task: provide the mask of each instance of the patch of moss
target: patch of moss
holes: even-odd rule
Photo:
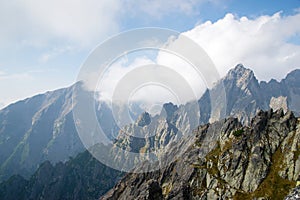
[[[233,200],[241,200],[239,199],[248,200],[252,200],[252,198],[251,194],[247,193],[243,193],[239,191],[237,192],[236,192],[233,198]]]
[[[191,164],[192,167],[196,169],[204,169],[207,167],[205,165],[197,164]]]
[[[233,145],[233,141],[231,140],[227,140],[229,141],[226,141],[224,145],[222,147],[221,151],[222,153],[230,150],[234,147],[232,147]],[[219,155],[221,155],[220,153]]]
[[[233,134],[235,137],[239,137],[243,135],[244,131],[243,129],[239,129],[235,131],[234,130]]]
[[[212,167],[207,169],[208,173],[212,175],[219,176],[219,171],[217,167],[218,162],[218,158],[221,153],[221,151],[220,144],[218,143],[215,148],[215,149],[208,153],[206,157],[207,161],[211,161],[212,163]]]

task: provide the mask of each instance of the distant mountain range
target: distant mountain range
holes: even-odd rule
[[[285,79],[278,82],[272,79],[269,83],[263,82],[259,82],[255,77],[253,72],[241,65],[237,65],[234,69],[230,70],[226,76],[217,83],[211,90],[207,90],[201,98],[197,101],[178,106],[171,103],[164,104],[161,114],[150,118],[147,113],[142,114],[136,123],[130,124],[121,129],[117,139],[116,144],[123,149],[125,149],[129,152],[151,152],[159,149],[163,149],[173,140],[177,141],[190,133],[201,124],[205,124],[223,119],[229,116],[238,118],[241,123],[245,125],[250,124],[251,120],[259,110],[267,110],[272,109],[277,110],[282,108],[284,111],[291,110],[298,116],[300,112],[299,98],[300,92],[300,70],[296,70],[288,74]],[[136,138],[137,134],[147,136],[144,138]],[[125,152],[126,161],[129,161],[128,157]]]
[[[133,152],[146,152],[154,148],[167,146],[174,138],[191,132],[201,124],[211,123],[230,116],[235,117],[244,125],[249,125],[259,110],[268,110],[272,107],[275,111],[281,108],[285,111],[290,110],[294,112],[297,117],[300,113],[300,70],[295,70],[291,72],[281,81],[272,80],[268,82],[259,82],[252,71],[239,64],[233,69],[211,89],[206,91],[201,98],[197,101],[178,106],[167,102],[159,115],[151,116],[136,106],[133,116],[137,121],[124,127],[117,126],[110,107],[104,102],[97,102],[96,109],[98,118],[107,136],[115,140],[116,145]],[[18,174],[28,179],[32,176],[43,162],[48,161],[52,163],[65,162],[85,149],[78,136],[73,119],[72,91],[81,85],[76,84],[71,87],[41,94],[8,106],[0,111],[0,182],[14,175]],[[145,136],[155,133],[154,140],[143,139],[138,141],[121,133],[128,132],[132,135],[136,135],[135,131],[142,128]],[[218,98],[209,98],[218,94],[226,99]],[[123,115],[121,105],[117,115]],[[109,175],[106,179],[112,179]]]

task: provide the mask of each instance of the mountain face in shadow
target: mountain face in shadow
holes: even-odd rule
[[[0,159],[1,166],[0,171],[0,179],[2,180],[13,174],[20,174],[27,177],[33,173],[41,162],[48,160],[53,162],[66,161],[71,156],[73,156],[84,150],[79,138],[76,134],[76,129],[74,125],[72,113],[72,87],[63,89],[52,92],[48,92],[13,104],[0,111]]]
[[[14,200],[17,199],[71,199],[96,199],[106,193],[109,189],[113,187],[116,182],[121,179],[123,174],[119,171],[109,168],[98,161],[89,154],[90,153],[86,151],[79,154],[65,163],[59,162],[54,166],[48,161],[41,164],[37,171],[33,174],[29,180],[25,179],[21,176],[17,175],[11,177],[6,181],[2,182],[0,185],[0,199]]]
[[[19,102],[12,104],[0,111],[0,182],[6,179],[12,175],[17,174],[29,178],[37,169],[42,162],[49,161],[54,164],[60,162],[68,161],[70,157],[75,156],[79,153],[84,151],[85,148],[80,139],[75,126],[72,112],[74,107],[72,100],[72,95],[75,88],[81,87],[80,82],[70,87],[35,96]],[[97,112],[97,116],[107,137],[111,137],[111,133],[117,133],[119,129],[115,122],[110,108],[104,101],[95,105],[95,109]]]

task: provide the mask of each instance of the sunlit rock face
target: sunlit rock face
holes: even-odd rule
[[[272,97],[270,101],[270,109],[271,107],[274,111],[275,110],[283,109],[284,112],[287,112],[288,108],[287,101],[287,97],[279,96],[280,97],[275,98],[277,97]]]

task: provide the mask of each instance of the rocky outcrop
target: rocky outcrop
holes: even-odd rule
[[[110,191],[100,199],[153,199],[154,195],[157,199],[257,199],[283,199],[296,185],[296,181],[300,172],[299,166],[300,158],[300,120],[291,112],[284,113],[282,109],[275,112],[271,110],[267,112],[259,111],[251,121],[249,126],[243,126],[237,118],[230,118],[198,127],[190,137],[186,143],[191,145],[182,155],[169,165],[157,171],[139,174],[133,173],[128,174]],[[181,150],[174,145],[166,152],[169,152],[167,156],[174,156]]]
[[[280,96],[276,98],[274,97],[272,97],[270,101],[270,109],[271,107],[274,111],[275,110],[283,109],[284,112],[287,112],[288,108],[287,97]]]

